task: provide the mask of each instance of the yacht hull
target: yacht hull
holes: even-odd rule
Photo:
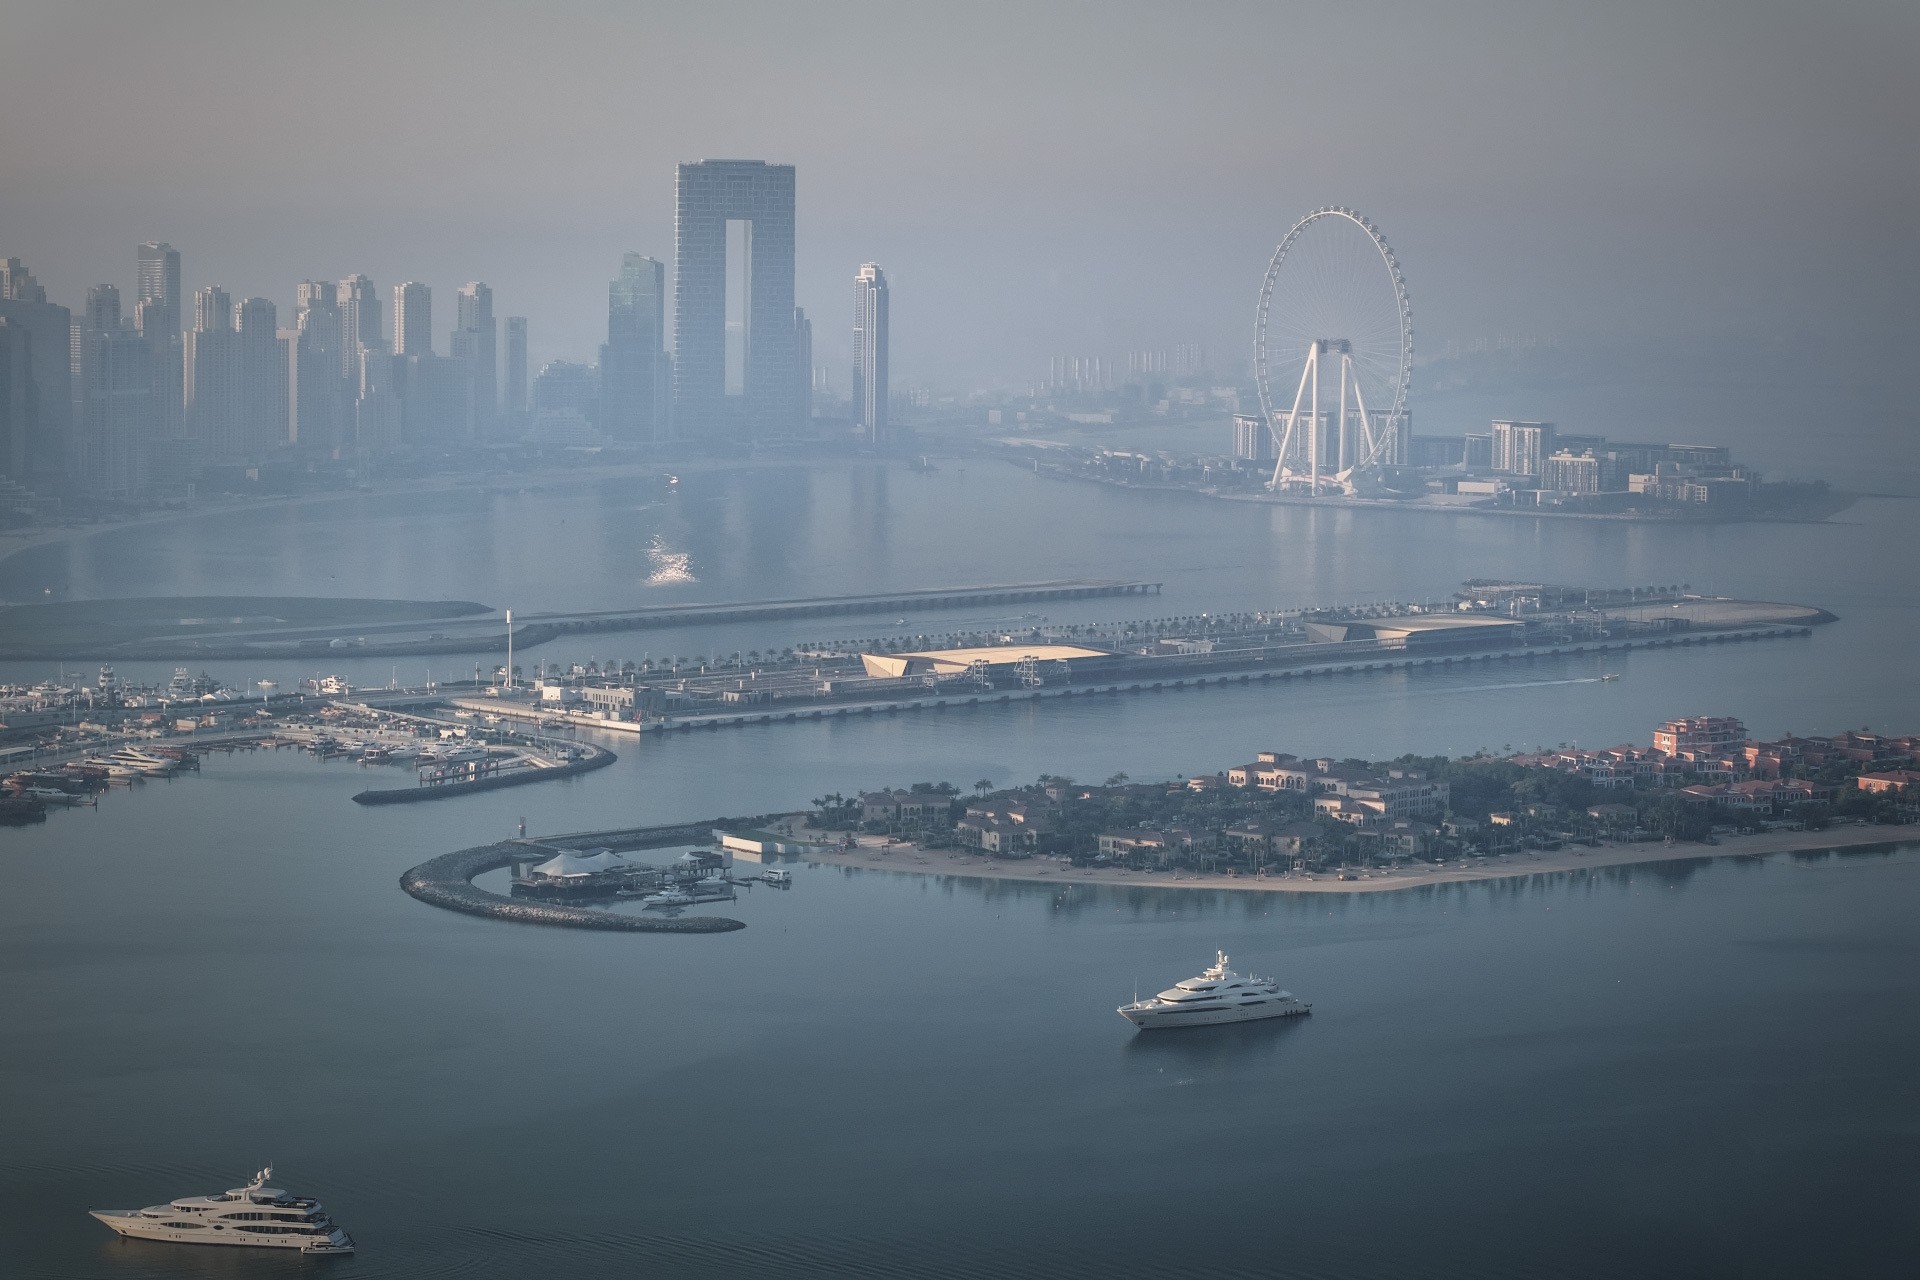
[[[1116,1011],[1141,1030],[1173,1029],[1246,1022],[1305,1015],[1311,1013],[1311,1005],[1297,1001],[1278,1001],[1259,1005],[1198,1010],[1176,1010],[1124,1006]]]
[[[121,1236],[127,1238],[197,1245],[281,1249],[317,1254],[344,1254],[354,1252],[355,1247],[350,1238],[339,1233],[346,1242],[337,1244],[326,1238],[299,1238],[250,1236],[234,1231],[205,1227],[197,1229],[179,1229],[140,1215],[138,1211],[89,1210],[90,1214]]]

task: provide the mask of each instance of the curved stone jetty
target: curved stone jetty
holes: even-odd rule
[[[353,802],[364,805],[410,803],[446,798],[506,787],[549,781],[590,772],[613,764],[617,758],[611,750],[589,744],[577,744],[582,756],[566,764],[552,767],[524,767],[507,772],[481,776],[472,779],[406,787],[368,790],[352,795]]]
[[[471,882],[474,877],[531,856],[527,845],[509,841],[465,849],[435,857],[406,871],[400,878],[401,888],[412,897],[435,906],[468,914],[526,923],[598,930],[668,933],[718,933],[746,928],[744,921],[712,916],[656,918],[516,899],[476,888]]]

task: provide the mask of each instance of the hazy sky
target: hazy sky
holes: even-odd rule
[[[1616,332],[1831,334],[1903,347],[1917,274],[1920,4],[1886,3],[1280,4],[595,4],[87,3],[0,0],[0,254],[23,256],[59,301],[77,305],[89,282],[131,284],[135,243],[163,237],[182,251],[188,289],[211,282],[291,308],[295,280],[366,272],[382,287],[417,278],[434,286],[436,347],[444,352],[457,285],[477,277],[494,285],[497,311],[531,316],[536,356],[591,357],[604,329],[605,286],[625,249],[672,260],[673,164],[703,157],[764,158],[798,165],[799,300],[815,318],[818,358],[843,359],[857,264],[877,259],[894,282],[895,367],[908,377],[1023,380],[1045,369],[1046,355],[1200,341],[1232,358],[1245,354],[1256,288],[1274,243],[1298,214],[1326,202],[1370,212],[1401,253],[1423,344],[1493,334]]]

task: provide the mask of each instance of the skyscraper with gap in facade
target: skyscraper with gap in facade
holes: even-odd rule
[[[746,160],[711,160],[679,165],[676,210],[673,419],[675,438],[695,440],[753,439],[793,431],[801,426],[794,311],[795,173],[793,166]]]

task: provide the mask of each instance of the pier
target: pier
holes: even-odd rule
[[[1650,650],[1685,649],[1730,643],[1811,636],[1809,625],[1785,625],[1706,632],[1674,633],[1639,639],[1616,639],[1436,654],[1412,654],[1366,642],[1347,642],[1339,645],[1299,646],[1323,657],[1328,650],[1341,650],[1350,655],[1344,660],[1289,663],[1279,660],[1244,660],[1232,656],[1153,659],[1151,668],[1123,678],[968,693],[934,693],[831,702],[790,709],[692,713],[634,722],[577,721],[575,727],[643,734],[828,720],[904,712],[935,711],[1088,696],[1171,692],[1220,686],[1262,684],[1312,678],[1448,668],[1473,664],[1529,662],[1544,658]]]
[[[540,763],[531,757],[521,756],[521,763],[509,766],[481,760],[420,773],[415,786],[366,790],[352,796],[353,802],[364,805],[407,803],[432,800],[579,775],[612,765],[618,757],[611,751],[591,744],[571,744],[569,749],[579,754],[563,763]]]
[[[522,923],[607,931],[667,933],[720,933],[746,928],[743,921],[718,916],[656,917],[612,912],[505,896],[475,887],[472,879],[534,856],[547,856],[561,849],[589,844],[618,849],[658,847],[705,839],[715,826],[728,824],[729,819],[502,842],[444,854],[413,867],[400,877],[400,887],[409,895],[432,906],[471,915]]]

